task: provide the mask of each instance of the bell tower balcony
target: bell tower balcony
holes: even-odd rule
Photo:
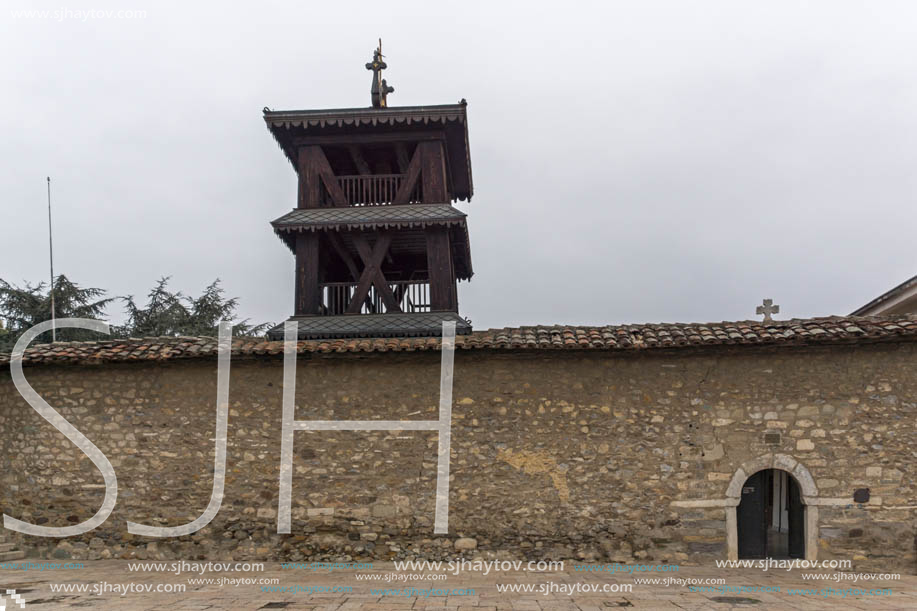
[[[390,107],[378,109],[355,109],[288,111],[272,111],[265,109],[264,118],[271,132],[297,172],[299,180],[298,208],[314,208],[340,206],[436,204],[470,200],[473,193],[465,101],[459,104],[421,107]]]
[[[392,204],[407,176],[406,174],[373,174],[361,175],[336,175],[337,183],[344,195],[345,202],[350,206],[363,206],[386,205]],[[422,190],[420,184],[416,184],[408,195],[406,204],[422,203]]]

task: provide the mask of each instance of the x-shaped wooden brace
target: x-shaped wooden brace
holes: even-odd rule
[[[364,267],[358,283],[347,310],[348,313],[359,313],[363,303],[367,296],[371,286],[375,286],[377,293],[381,296],[387,312],[400,312],[401,309],[382,273],[381,266],[391,244],[391,236],[387,234],[381,234],[371,249],[365,236],[356,235],[353,239],[354,244],[363,262]]]

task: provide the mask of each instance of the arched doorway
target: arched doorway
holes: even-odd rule
[[[758,471],[746,479],[742,486],[740,501],[736,510],[738,549],[738,558],[805,558],[805,511],[799,482],[788,472],[781,469],[770,468]]]

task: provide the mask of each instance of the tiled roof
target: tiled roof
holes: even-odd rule
[[[381,314],[339,315],[292,317],[298,324],[298,338],[303,339],[312,339],[346,337],[350,338],[361,337],[373,338],[390,337],[428,337],[441,335],[442,323],[447,320],[456,322],[456,335],[470,334],[472,330],[470,323],[454,312],[393,312]],[[284,336],[284,323],[280,323],[267,332],[268,339],[282,340]]]
[[[310,230],[340,229],[338,230],[378,228],[424,227],[428,225],[441,225],[464,224],[466,214],[448,204],[413,204],[411,205],[391,205],[296,209],[275,220],[270,224],[278,231],[303,229]]]
[[[296,247],[295,242],[297,233],[303,231],[342,231],[398,229],[422,229],[429,226],[449,227],[455,248],[453,252],[457,279],[470,279],[473,273],[468,232],[465,213],[448,204],[410,204],[406,205],[355,206],[309,209],[296,209],[271,222],[275,233],[294,254]]]
[[[266,122],[270,127],[315,126],[323,127],[330,126],[336,127],[358,125],[410,125],[414,123],[426,124],[430,122],[455,121],[465,122],[466,118],[466,103],[420,106],[394,106],[383,108],[364,107],[360,108],[323,109],[275,111],[265,108],[263,114]]]
[[[531,350],[598,350],[620,352],[736,345],[743,346],[771,345],[776,346],[822,345],[883,341],[917,341],[917,315],[885,318],[836,317],[768,322],[753,321],[688,324],[653,324],[592,327],[562,326],[536,326],[479,331],[455,338],[458,349]],[[164,337],[107,341],[41,344],[27,350],[24,357],[25,363],[136,362],[211,357],[217,353],[216,337]],[[383,338],[379,339],[339,339],[298,341],[299,353],[353,353],[439,350],[439,338]],[[233,341],[233,355],[242,356],[281,355],[284,342],[253,338],[238,338]],[[0,354],[0,365],[9,364],[9,354]]]

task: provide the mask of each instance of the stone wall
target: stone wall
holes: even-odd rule
[[[818,489],[818,558],[852,558],[856,568],[914,572],[917,494],[914,465],[917,460],[917,343],[899,343],[815,348],[675,350],[667,353],[619,355],[588,350],[505,352],[470,350],[456,352],[452,438],[450,536],[433,536],[437,438],[435,432],[295,432],[292,535],[276,535],[281,420],[282,359],[232,359],[226,491],[221,510],[212,524],[192,536],[156,540],[127,534],[126,521],[162,526],[183,524],[201,515],[211,493],[216,387],[215,359],[152,363],[25,367],[26,376],[35,389],[107,455],[119,476],[117,508],[105,524],[85,536],[59,540],[14,535],[33,554],[63,558],[335,559],[444,558],[461,552],[537,558],[702,563],[728,557],[725,509],[718,505],[737,469],[760,456],[784,454],[805,465]],[[103,479],[87,457],[32,410],[13,388],[8,369],[0,374],[0,480],[4,513],[37,524],[63,526],[88,519],[101,504]],[[440,356],[437,352],[299,357],[296,419],[437,419]],[[870,488],[871,500],[863,505],[852,500],[856,488]]]

